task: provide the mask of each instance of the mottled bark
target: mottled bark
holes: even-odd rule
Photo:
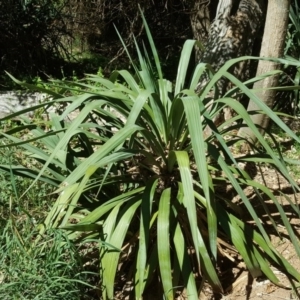
[[[203,44],[205,43],[208,37],[208,34],[211,23],[210,16],[209,7],[210,1],[208,0],[197,0],[199,1],[194,1],[193,8],[192,6],[191,11],[190,20],[194,39],[201,42]],[[196,62],[199,62],[202,52],[200,48],[197,48],[195,54]]]
[[[205,46],[205,51],[199,61],[210,64],[216,72],[221,67],[230,59],[252,54],[252,52],[255,40],[258,36],[261,28],[264,22],[265,8],[265,0],[220,0],[218,7],[215,21],[211,25],[208,39]],[[246,62],[242,62],[236,65],[230,70],[235,76],[241,80],[246,80],[249,76],[249,64]],[[228,81],[223,77],[218,84],[219,94],[221,96],[225,93],[228,87]],[[207,84],[208,77],[202,77],[197,88],[197,92],[200,92],[202,88]]]
[[[223,66],[225,62],[231,59],[252,54],[256,39],[259,37],[260,31],[264,23],[266,5],[266,0],[220,0],[217,8],[216,17],[210,28],[208,38],[205,45],[205,51],[201,54],[200,62],[210,64],[216,72]],[[249,61],[243,61],[234,65],[229,71],[242,81],[249,79],[251,72],[251,66]],[[231,83],[223,76],[217,83],[218,94],[216,95],[213,91],[207,96],[210,98],[222,97],[231,86]],[[226,108],[224,111],[216,116],[213,121],[217,126],[226,120],[231,118],[232,114],[231,110]],[[201,93],[202,90],[210,80],[206,73],[202,75],[196,89],[196,93]],[[211,129],[207,126],[204,133],[207,136],[211,134]],[[207,106],[212,105],[212,101]]]

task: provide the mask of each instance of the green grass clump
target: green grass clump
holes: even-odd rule
[[[84,294],[88,280],[88,273],[83,271],[81,260],[74,245],[68,241],[65,234],[61,231],[57,230],[49,232],[42,242],[34,246],[35,233],[32,230],[33,226],[32,221],[28,218],[22,222],[13,216],[7,221],[1,220],[1,225],[4,229],[0,237],[1,268],[0,277],[0,299],[85,299],[79,295]],[[22,224],[20,229],[16,226]]]
[[[26,192],[32,181],[28,178],[14,175],[8,172],[0,171],[0,271],[0,299],[91,299],[88,293],[88,289],[94,289],[87,283],[96,277],[85,271],[78,246],[70,242],[63,230],[48,230],[38,242],[38,230],[39,230],[53,201],[53,195],[49,194],[53,191],[53,186],[42,182],[38,182]],[[16,147],[14,148],[1,148],[0,164],[8,166],[24,164],[31,165],[27,153]],[[82,297],[86,294],[86,298]]]

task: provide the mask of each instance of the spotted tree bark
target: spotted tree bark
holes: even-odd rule
[[[205,50],[200,58],[200,62],[210,64],[216,72],[224,65],[227,60],[239,57],[253,54],[255,42],[259,37],[263,26],[266,8],[266,0],[220,0],[218,4],[215,20],[210,27],[208,38],[205,45]],[[249,61],[245,60],[237,64],[233,65],[229,71],[242,81],[249,79],[251,74],[251,65]],[[218,97],[222,97],[231,86],[230,81],[223,77],[217,82],[217,95],[213,91],[208,95],[207,99],[214,99]],[[216,126],[231,118],[234,113],[228,108],[226,108],[212,120]],[[200,93],[210,79],[205,72],[200,79],[195,92]],[[204,132],[204,136],[209,136],[212,130],[207,126]],[[212,100],[207,104],[208,108],[213,102]]]
[[[210,28],[208,38],[205,46],[205,50],[199,62],[210,64],[216,71],[222,67],[226,61],[230,59],[252,54],[255,40],[259,37],[260,29],[264,23],[266,0],[220,0],[217,9],[216,17]],[[234,65],[230,71],[239,79],[244,80],[249,77],[249,65],[248,61],[244,61],[239,64]],[[222,77],[218,84],[219,96],[222,96],[228,88],[229,81]],[[208,77],[204,75],[200,80],[196,90],[199,93],[207,83]]]
[[[191,27],[193,32],[193,36],[195,40],[199,41],[203,44],[205,43],[208,37],[208,34],[211,23],[210,10],[209,12],[210,6],[210,1],[208,0],[197,0],[199,1],[194,1],[193,6],[190,8],[191,12],[190,17]],[[195,54],[196,62],[200,62],[199,61],[203,53],[202,52],[200,47],[198,47]]]

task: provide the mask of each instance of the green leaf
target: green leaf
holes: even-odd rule
[[[228,218],[226,223],[222,223],[222,227],[227,233],[230,238],[245,262],[252,276],[256,278],[262,275],[261,268],[257,260],[255,253],[255,249],[256,245],[250,240],[246,238],[244,231],[242,231],[240,227],[235,223],[233,218],[231,218],[231,215],[227,214]]]
[[[93,223],[98,221],[104,215],[111,210],[116,206],[117,206],[121,203],[125,203],[129,201],[134,199],[138,199],[142,198],[142,194],[145,188],[146,187],[140,187],[127,192],[120,195],[107,201],[95,209],[79,222],[79,224]]]
[[[125,237],[128,231],[128,228],[131,223],[131,220],[138,206],[140,205],[141,201],[135,201],[127,204],[121,214],[122,216],[114,228],[110,227],[104,230],[107,232],[107,239],[106,241],[115,247],[121,249],[124,242]],[[109,299],[114,299],[114,290],[115,276],[117,271],[120,253],[120,252],[113,250],[109,249],[105,251],[101,260],[103,269],[103,279],[105,286],[105,290]]]
[[[99,165],[102,159],[104,159],[107,155],[121,144],[136,131],[140,129],[140,127],[133,125],[128,125],[119,131],[101,147],[96,151],[74,170],[65,180],[65,184],[69,185],[75,182],[81,178],[85,173],[87,168],[92,165]],[[106,165],[112,162],[112,159],[111,161],[106,161]]]
[[[43,93],[47,93],[47,94],[51,95],[56,98],[60,98],[63,96],[59,94],[54,92],[53,90],[46,89],[35,85],[29,84],[25,82],[22,82],[17,79],[7,72],[5,70],[5,72],[12,80],[18,84],[27,88],[27,89],[35,91],[39,91]]]
[[[174,94],[176,97],[181,91],[185,85],[186,81],[186,76],[188,69],[192,52],[194,48],[196,41],[194,40],[186,40],[182,49],[179,63],[177,71],[177,75]]]
[[[206,278],[209,282],[215,291],[222,293],[223,289],[217,274],[216,272],[216,268],[212,261],[211,254],[210,256],[208,252],[200,231],[198,229],[198,249],[201,259],[201,269],[204,273]]]
[[[182,98],[184,106],[187,119],[188,126],[191,138],[193,153],[196,163],[199,176],[203,190],[205,196],[207,200],[207,214],[209,234],[209,238],[210,248],[214,258],[216,261],[217,249],[216,241],[217,235],[217,224],[214,194],[211,176],[208,171],[208,168],[206,156],[206,146],[204,140],[204,136],[202,128],[201,115],[198,102],[199,102],[199,98],[195,96],[188,96]]]
[[[170,247],[170,211],[171,191],[171,187],[163,191],[160,199],[159,204],[157,224],[157,235],[158,253],[159,265],[162,283],[166,299],[170,300],[174,299],[173,293],[172,276],[171,262]]]
[[[190,163],[188,153],[183,151],[174,151],[178,162],[182,183],[182,188],[181,192],[183,192],[183,203],[187,211],[189,226],[191,230],[193,243],[197,249],[198,243],[197,219],[195,200],[194,197],[193,181],[191,172],[189,167]],[[197,251],[196,253],[198,264],[200,263],[199,257],[199,253]]]
[[[59,153],[57,152],[63,151],[66,147],[72,136],[76,134],[81,131],[78,128],[82,122],[86,117],[88,113],[90,113],[93,108],[95,108],[103,103],[102,101],[93,101],[93,102],[86,105],[86,106],[72,123],[63,136],[63,138],[59,141],[57,145],[46,161],[44,165],[36,178],[27,190],[29,190],[45,171],[49,164],[54,162],[53,161],[54,157]],[[81,96],[85,99],[90,97],[90,95],[83,95]]]
[[[193,300],[198,300],[198,293],[196,284],[192,268],[190,263],[189,256],[187,252],[187,246],[185,242],[184,237],[179,224],[177,223],[174,234],[174,243],[176,251],[177,258],[179,263],[182,274],[182,277],[184,281],[184,284],[187,290],[188,299]]]
[[[150,179],[146,185],[142,200],[141,209],[140,229],[139,244],[139,249],[137,259],[137,268],[135,276],[136,283],[135,284],[136,297],[141,300],[145,286],[146,273],[147,253],[150,241],[149,237],[151,218],[150,219],[152,208],[152,204],[155,193],[156,187],[157,187],[158,179],[155,177]]]
[[[241,186],[230,169],[230,168],[224,160],[214,145],[210,145],[210,150],[209,148],[210,153],[220,166],[225,175],[234,188],[240,196],[247,209],[251,215],[251,216],[256,223],[260,231],[266,240],[270,242],[269,238],[257,215],[255,210],[252,205],[250,201],[245,194]]]

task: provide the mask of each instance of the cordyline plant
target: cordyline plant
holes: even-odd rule
[[[280,285],[279,280],[271,269],[270,264],[278,266],[294,279],[300,282],[300,275],[274,247],[256,211],[243,188],[251,186],[276,231],[276,225],[263,199],[262,193],[273,201],[278,211],[298,254],[300,250],[296,236],[281,205],[267,187],[253,180],[240,163],[268,164],[278,170],[296,189],[297,185],[289,175],[283,158],[277,149],[271,147],[252,122],[244,107],[229,96],[239,91],[256,101],[263,112],[269,115],[286,133],[299,142],[299,138],[266,106],[260,102],[247,84],[263,78],[254,78],[245,85],[228,73],[228,68],[243,58],[229,61],[215,75],[211,74],[211,80],[198,96],[194,91],[200,77],[208,66],[201,64],[197,66],[189,84],[187,78],[187,69],[195,41],[188,40],[184,45],[179,63],[176,81],[174,85],[163,77],[159,58],[149,29],[144,19],[145,27],[150,44],[151,54],[143,46],[143,52],[136,43],[139,62],[138,66],[131,60],[134,70],[134,75],[125,70],[115,71],[109,79],[94,75],[88,75],[84,82],[73,83],[74,89],[82,90],[82,94],[54,100],[46,105],[65,102],[69,104],[61,115],[51,114],[46,130],[37,124],[31,124],[23,118],[23,124],[1,135],[27,150],[29,159],[37,159],[43,166],[35,170],[19,166],[11,168],[15,174],[45,181],[58,187],[58,197],[40,231],[40,239],[47,228],[62,228],[70,231],[70,238],[80,242],[95,241],[99,244],[100,272],[103,288],[103,299],[114,299],[116,286],[131,284],[131,293],[140,300],[152,284],[161,285],[161,297],[174,300],[176,292],[184,290],[189,299],[198,299],[198,289],[207,281],[215,292],[222,292],[223,288],[217,272],[218,260],[224,253],[222,240],[233,244],[253,277],[264,275],[274,283]],[[230,131],[248,125],[257,135],[260,145],[259,149],[251,144],[253,152],[235,157],[231,149],[243,141],[233,134],[229,140]],[[221,76],[227,77],[236,87],[223,98],[215,100],[212,106],[207,105],[209,93]],[[212,121],[224,106],[229,106],[237,113],[234,118],[216,128]],[[239,204],[223,191],[229,185],[241,199]],[[17,138],[12,134],[27,131],[27,140]],[[74,110],[78,110],[76,118],[69,122],[65,118]],[[211,129],[209,137],[204,137],[203,132],[208,125]],[[299,214],[298,206],[291,202],[291,207]],[[247,210],[247,218],[243,220],[242,209]],[[248,225],[249,215],[256,226]],[[60,96],[52,92],[54,98]],[[2,169],[10,169],[1,165]]]

